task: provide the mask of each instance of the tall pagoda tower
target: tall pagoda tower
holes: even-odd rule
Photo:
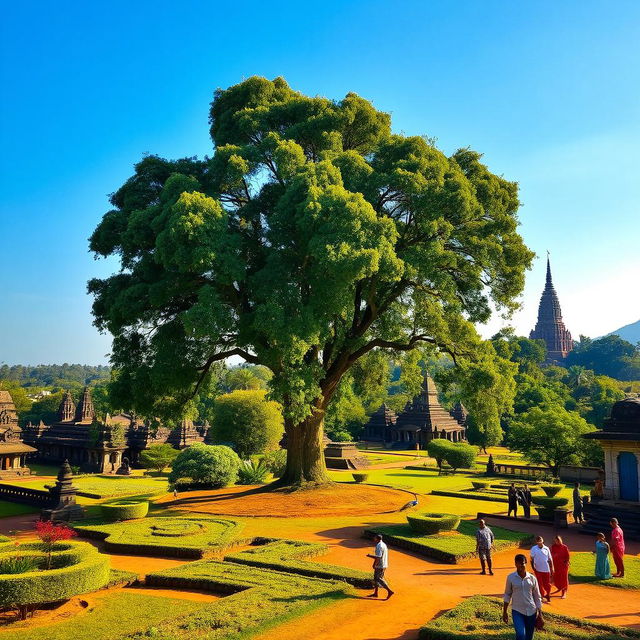
[[[566,328],[563,321],[559,300],[553,285],[551,273],[549,257],[547,257],[546,283],[539,303],[538,318],[534,329],[530,334],[530,339],[541,339],[545,341],[547,349],[547,363],[561,363],[572,349],[573,345],[571,334]]]

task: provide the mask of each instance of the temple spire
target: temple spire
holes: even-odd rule
[[[550,258],[549,251],[547,251],[547,260],[546,281],[546,286],[552,288],[553,288],[552,278],[550,264]]]
[[[90,388],[88,386],[84,388],[80,401],[77,406],[75,417],[75,422],[86,423],[91,423],[95,417],[95,412],[93,402],[91,396]]]

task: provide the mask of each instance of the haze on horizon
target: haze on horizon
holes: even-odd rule
[[[115,262],[93,261],[86,240],[109,207],[107,196],[127,179],[144,152],[172,158],[212,153],[206,113],[215,88],[232,85],[251,75],[283,76],[296,91],[338,99],[353,90],[392,115],[394,131],[434,136],[445,154],[467,145],[481,152],[490,169],[520,183],[522,236],[538,255],[523,294],[523,308],[507,323],[496,317],[480,331],[487,337],[508,323],[524,336],[533,328],[544,281],[546,251],[550,250],[553,277],[567,327],[573,335],[599,336],[640,319],[640,298],[634,290],[640,281],[640,182],[637,178],[636,150],[640,141],[640,97],[639,44],[640,4],[632,1],[543,3],[512,7],[499,2],[405,3],[401,13],[383,1],[327,2],[304,15],[287,1],[275,9],[251,0],[222,17],[216,7],[188,2],[182,5],[113,2],[107,12],[97,6],[66,8],[42,2],[7,7],[1,30],[2,80],[7,94],[0,105],[3,149],[0,206],[0,289],[4,306],[0,319],[0,364],[77,363],[106,364],[111,339],[93,329],[86,280],[115,271]],[[238,38],[251,24],[251,38]]]

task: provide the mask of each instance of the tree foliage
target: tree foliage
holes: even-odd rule
[[[186,481],[191,485],[200,485],[212,488],[220,488],[234,483],[237,479],[240,462],[240,458],[231,448],[224,446],[207,445],[202,443],[195,443],[180,452],[173,462],[172,470],[169,476],[169,482]]]
[[[110,198],[113,206],[91,236],[90,249],[100,256],[118,256],[122,265],[118,274],[90,282],[96,326],[113,334],[112,364],[119,372],[113,384],[116,398],[145,416],[179,410],[207,381],[212,364],[234,355],[269,368],[274,376],[269,384],[272,397],[282,404],[289,444],[286,483],[326,480],[322,449],[322,420],[344,375],[365,355],[377,349],[405,351],[427,342],[460,358],[473,358],[479,340],[472,323],[487,321],[492,307],[513,310],[532,256],[517,232],[518,186],[490,172],[475,152],[465,148],[448,157],[423,137],[392,134],[389,117],[352,92],[339,102],[294,92],[283,79],[252,78],[215,94],[209,118],[215,151],[213,158],[169,160],[150,155],[135,166],[135,174]]]
[[[635,380],[640,379],[640,345],[634,345],[614,334],[594,340],[584,336],[580,336],[580,340],[574,345],[574,349],[567,355],[567,366],[579,365],[593,371],[599,375],[603,375],[622,380]]]
[[[151,469],[162,472],[166,467],[170,466],[178,455],[179,451],[175,449],[169,444],[153,444],[139,454],[139,459],[140,463],[144,468]]]

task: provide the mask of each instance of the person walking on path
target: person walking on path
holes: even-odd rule
[[[507,576],[503,601],[503,622],[508,625],[508,604],[512,603],[512,619],[517,640],[532,640],[535,631],[537,618],[542,622],[542,601],[537,578],[526,570],[527,556],[518,553],[514,558],[516,571]]]
[[[481,575],[486,575],[486,568],[488,568],[489,575],[494,575],[492,569],[492,564],[491,551],[494,546],[494,535],[491,529],[485,523],[484,519],[479,519],[479,527],[476,533],[476,551],[478,554],[482,568]]]
[[[551,548],[551,552],[554,570],[553,581],[557,589],[556,593],[561,592],[561,598],[565,600],[568,588],[568,574],[570,563],[570,554],[568,546],[564,544],[561,535],[556,535],[554,539],[554,543]]]
[[[384,543],[381,535],[378,534],[373,538],[376,543],[374,554],[367,554],[367,557],[374,559],[373,564],[374,576],[373,580],[374,586],[374,592],[367,597],[378,597],[379,586],[387,590],[387,601],[394,593],[384,579],[385,572],[388,566],[388,549],[386,544]]]
[[[616,573],[612,576],[622,578],[625,572],[624,565],[624,559],[625,547],[624,536],[622,528],[620,527],[616,518],[612,518],[609,525],[612,527],[610,548],[616,567]]]
[[[580,492],[580,483],[576,482],[573,491],[573,515],[575,523],[581,524],[584,522],[583,515],[583,505],[582,498]]]
[[[542,536],[536,536],[536,545],[533,546],[530,552],[531,564],[538,582],[542,597],[546,597],[548,603],[550,602],[551,578],[553,577],[554,567],[550,549],[544,543]]]
[[[609,554],[610,547],[606,540],[604,533],[598,533],[596,537],[595,549],[596,560],[594,574],[599,579],[604,580],[612,578],[611,572],[610,571]]]
[[[524,516],[526,519],[530,519],[531,512],[532,496],[531,492],[526,483],[523,488],[520,492],[520,502],[523,507],[524,512]]]
[[[517,518],[517,514],[518,492],[513,482],[508,490],[508,515],[510,517],[512,510],[514,514],[514,518]]]

